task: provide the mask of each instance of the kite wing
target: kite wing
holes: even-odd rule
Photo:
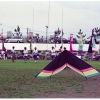
[[[66,66],[66,60],[67,62],[66,57],[66,56],[64,52],[60,53],[62,54],[58,54],[60,55],[57,57],[44,68],[37,76],[36,74],[36,78],[44,78],[51,77],[51,76],[56,74],[62,71]]]
[[[100,74],[99,72],[90,65],[79,58],[74,55],[68,51],[66,51],[66,52],[67,66],[73,70],[86,77],[87,78]]]

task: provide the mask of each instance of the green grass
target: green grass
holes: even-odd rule
[[[78,78],[74,76],[68,76],[60,74],[58,74],[49,79],[36,79],[35,76],[36,75],[49,63],[51,62],[49,61],[38,60],[38,62],[36,63],[32,60],[27,61],[25,64],[23,60],[17,60],[13,63],[12,64],[11,60],[0,60],[0,98],[37,98],[41,95],[50,94],[58,93],[56,94],[65,93],[64,91],[65,91],[69,88],[73,88],[75,93],[80,93],[84,92],[85,88],[84,87],[82,83],[81,85],[79,78]],[[86,62],[90,64],[95,68],[99,70],[100,68],[100,63],[98,62]],[[80,75],[80,77],[84,77],[82,76]],[[70,70],[69,68],[68,70]]]

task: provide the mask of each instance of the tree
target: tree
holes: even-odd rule
[[[14,37],[19,38],[23,37],[22,36],[22,33],[20,32],[20,28],[21,27],[17,26],[17,29],[14,29],[15,33],[12,33]],[[16,35],[16,36],[15,37],[15,35]]]

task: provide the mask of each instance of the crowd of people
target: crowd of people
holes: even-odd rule
[[[20,55],[18,56],[22,55],[22,59],[24,59],[25,64],[27,61],[28,59],[29,61],[29,54],[30,52],[26,49],[28,48],[24,47],[22,53],[18,53],[15,49],[14,45],[10,51],[4,50],[1,51],[1,53],[0,57],[2,60],[6,60],[6,58],[7,60],[9,53],[11,57],[10,57],[12,62],[15,62],[16,58],[16,54]],[[56,52],[55,47],[52,46],[51,49],[50,53],[51,57],[51,60],[54,60],[59,54],[59,53],[60,53],[64,50],[66,50],[66,47],[63,48],[62,46],[60,47],[58,51],[57,50]],[[38,56],[38,51],[36,47],[35,46],[31,53],[32,57],[34,60],[34,62],[37,62]],[[58,52],[59,50],[59,52],[58,54]]]
[[[29,56],[31,53],[31,58],[35,61],[33,62],[37,62],[37,60],[39,56],[38,50],[35,46],[33,50],[32,49],[30,53],[30,49],[29,52],[25,46],[21,52],[20,50],[18,54],[18,51],[16,51],[14,46],[13,45],[12,49],[7,51],[7,49],[1,51],[0,55],[0,59],[4,60],[9,59],[8,57],[10,54],[10,58],[12,62],[15,62],[16,59],[24,59],[25,64],[30,58]],[[67,49],[65,48],[67,47],[62,47],[62,46],[58,49],[60,50],[55,50],[57,49],[53,46],[52,45],[50,52],[50,59],[53,60],[62,52]],[[98,60],[99,59],[100,61],[100,56],[97,57],[96,54],[97,56],[96,52],[94,56],[94,52],[92,57],[89,57],[94,60]],[[47,59],[47,57],[46,59],[47,55],[49,54],[46,54],[48,51],[45,51],[45,53],[46,57],[44,59],[48,60]]]

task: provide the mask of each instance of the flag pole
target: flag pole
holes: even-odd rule
[[[47,51],[48,49],[48,33],[49,25],[49,21],[50,9],[50,2],[49,0],[49,4],[48,13],[48,23],[47,34],[47,42],[46,40],[47,44]]]
[[[34,35],[34,6],[33,8],[33,37]]]
[[[62,42],[63,36],[63,6],[62,9],[62,31],[61,42],[63,48],[63,40]]]

